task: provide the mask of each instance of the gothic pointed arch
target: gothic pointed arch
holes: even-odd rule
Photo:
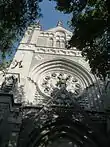
[[[61,45],[59,40],[56,40],[56,47],[58,48],[62,47],[59,45]]]
[[[54,43],[54,42],[53,38],[49,38],[48,42],[48,46],[51,47],[53,47]]]
[[[65,43],[66,45],[65,41],[66,40],[61,40],[61,48],[65,48]]]

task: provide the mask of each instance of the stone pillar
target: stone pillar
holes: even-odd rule
[[[105,110],[110,112],[110,79],[109,79],[106,84],[105,89],[104,95],[101,96],[103,96],[104,106]]]
[[[15,132],[19,132],[21,122],[21,118],[19,108],[22,105],[18,104],[16,104],[18,105],[14,104],[13,95],[9,94],[0,93],[0,147],[8,147],[9,145],[8,146],[10,138],[10,137],[12,133],[12,132],[17,131]]]

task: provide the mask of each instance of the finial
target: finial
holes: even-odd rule
[[[63,25],[62,21],[58,21],[57,26],[58,26],[62,27]]]
[[[35,23],[36,28],[41,29],[41,27],[40,20],[36,20],[36,25]]]

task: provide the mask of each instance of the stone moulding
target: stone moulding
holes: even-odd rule
[[[39,47],[41,46],[37,47],[36,47],[35,43],[34,45],[21,44],[19,48],[19,50],[20,50],[34,51],[36,53],[40,53],[53,54],[59,55],[74,56],[81,57],[81,51],[76,50],[74,49],[70,49],[56,48],[50,47],[52,48],[48,47]]]
[[[41,53],[45,53],[52,54],[61,55],[74,56],[81,56],[81,53],[78,51],[70,50],[60,49],[46,48],[37,48],[36,47],[35,52]]]
[[[93,80],[91,76],[88,72],[89,71],[87,71],[78,64],[69,60],[65,59],[59,59],[59,58],[54,60],[48,61],[46,61],[42,63],[41,64],[34,67],[33,68],[30,72],[29,76],[34,83],[36,83],[36,85],[39,92],[40,90],[41,95],[43,95],[40,85],[41,83],[40,79],[49,73],[56,71],[61,71],[63,73],[68,73],[78,78],[79,79],[82,86],[82,90],[83,89],[87,87],[93,83]]]

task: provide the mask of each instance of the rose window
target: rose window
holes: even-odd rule
[[[40,81],[39,79],[39,87],[42,93],[43,92],[45,95],[50,96],[54,89],[56,88],[61,89],[63,87],[65,87],[68,92],[72,92],[75,96],[77,96],[81,93],[82,89],[81,83],[79,79],[77,77],[70,74],[58,72],[51,72],[53,73],[48,73],[44,76],[43,77]]]

